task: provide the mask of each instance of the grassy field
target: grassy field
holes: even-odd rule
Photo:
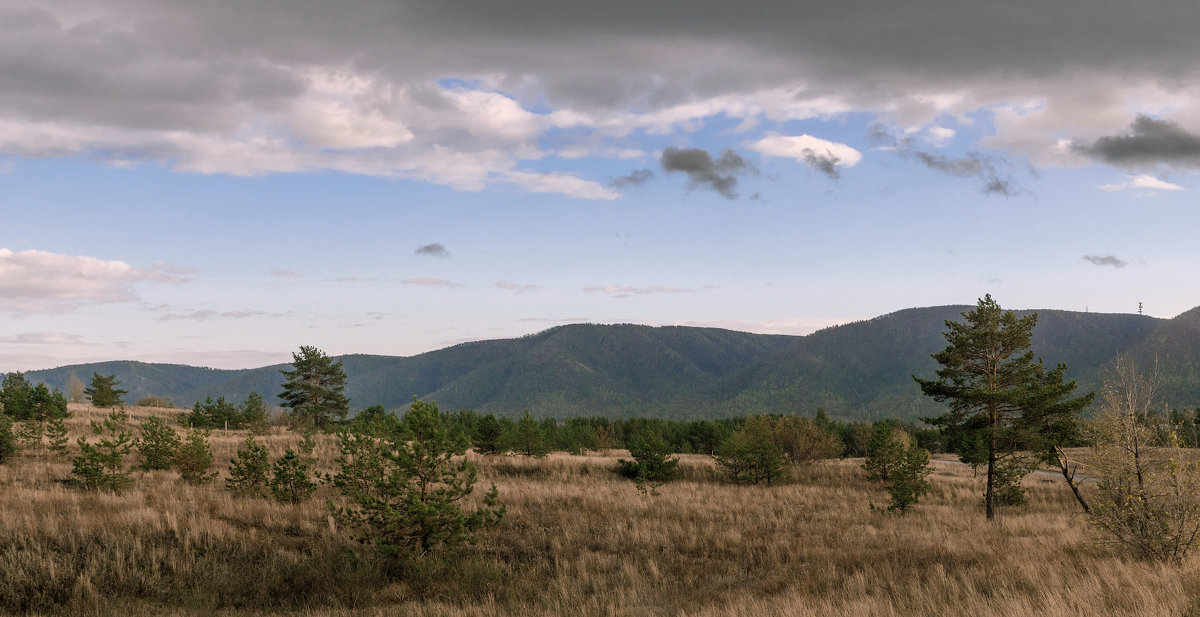
[[[12,613],[158,615],[522,615],[703,616],[748,615],[945,616],[1200,615],[1200,573],[1192,562],[1176,568],[1127,560],[1095,546],[1063,481],[1036,475],[1025,480],[1030,505],[1003,511],[998,523],[985,522],[980,497],[983,482],[962,465],[937,464],[931,493],[905,517],[873,510],[889,502],[883,486],[866,480],[857,460],[834,461],[800,471],[793,483],[769,488],[719,484],[710,457],[682,455],[683,479],[664,486],[657,497],[643,496],[612,471],[621,452],[575,456],[558,453],[541,460],[504,456],[472,456],[479,466],[480,487],[496,483],[509,512],[502,525],[449,561],[429,564],[399,582],[389,582],[329,518],[324,501],[333,489],[323,486],[312,501],[296,506],[229,496],[221,480],[196,488],[183,483],[175,472],[136,472],[134,486],[121,496],[83,493],[69,484],[71,464],[43,450],[26,452],[0,470],[0,609]],[[216,432],[210,438],[222,477],[244,434]],[[300,438],[278,428],[263,440],[277,457]],[[73,405],[72,440],[103,414]],[[326,435],[315,450],[323,471],[332,472],[336,441]],[[152,413],[175,421],[180,411],[130,408],[134,426]]]

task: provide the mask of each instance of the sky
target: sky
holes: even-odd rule
[[[118,358],[238,369],[288,361],[301,344],[329,352],[411,355],[471,340],[514,337],[576,322],[706,326],[797,335],[910,307],[973,303],[988,292],[1003,306],[1174,316],[1200,304],[1197,189],[1200,147],[1200,14],[1191,0],[1094,3],[1090,0],[759,2],[648,0],[574,3],[557,0],[317,1],[0,0],[0,371],[27,370]]]

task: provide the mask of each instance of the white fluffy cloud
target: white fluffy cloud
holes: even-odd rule
[[[0,248],[0,310],[19,313],[66,311],[86,303],[132,302],[138,299],[134,289],[135,284],[147,281],[178,283],[187,280],[177,274],[173,274],[157,269],[138,268],[121,261],[109,261],[87,256],[73,256],[36,250],[16,251]]]
[[[1109,192],[1120,191],[1132,189],[1141,189],[1175,191],[1184,190],[1183,186],[1162,180],[1150,175],[1142,174],[1137,175],[1128,175],[1123,181],[1098,186],[1097,188]]]
[[[830,141],[804,134],[797,136],[772,135],[749,144],[750,149],[769,156],[791,158],[804,162],[814,156],[833,160],[838,167],[853,167],[861,161],[862,156],[859,151],[845,144]]]

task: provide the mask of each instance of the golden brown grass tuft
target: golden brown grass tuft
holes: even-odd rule
[[[371,561],[355,558],[355,545],[333,530],[323,501],[332,489],[323,486],[312,501],[298,506],[231,497],[218,482],[191,488],[173,472],[136,472],[134,488],[120,496],[83,493],[66,484],[71,466],[44,452],[26,453],[0,472],[0,604],[7,611],[52,614],[180,615],[184,614],[485,616],[492,615],[847,615],[1040,615],[1184,615],[1200,587],[1196,572],[1130,561],[1093,547],[1072,496],[1059,479],[1033,475],[1025,482],[1031,505],[1002,512],[999,522],[987,524],[981,510],[982,481],[961,465],[937,464],[931,493],[905,517],[870,509],[889,502],[883,487],[866,480],[857,460],[838,461],[801,470],[793,483],[766,488],[719,484],[709,456],[681,455],[682,480],[664,485],[658,497],[643,496],[612,471],[623,451],[603,456],[554,454],[544,459],[470,455],[480,468],[480,487],[496,483],[509,512],[499,528],[456,557],[395,582],[385,582]],[[245,433],[213,431],[211,442],[222,477]],[[300,439],[279,429],[262,440],[276,457]],[[325,435],[316,449],[322,471],[331,472],[337,442]],[[79,408],[71,425],[74,438],[103,413]],[[133,408],[133,425],[153,412],[175,423],[179,412]]]

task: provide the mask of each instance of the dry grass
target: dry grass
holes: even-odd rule
[[[663,486],[659,497],[644,497],[612,471],[619,454],[578,457],[558,453],[542,460],[476,456],[482,486],[495,482],[509,511],[500,528],[460,554],[454,565],[429,564],[424,575],[386,584],[372,563],[354,558],[353,545],[331,527],[324,504],[329,487],[300,507],[232,498],[217,483],[188,487],[172,472],[141,472],[133,489],[121,496],[84,494],[65,484],[71,466],[43,452],[27,454],[0,469],[0,601],[12,611],[51,614],[411,615],[448,616],[524,615],[701,616],[748,615],[1043,615],[1188,615],[1200,578],[1191,564],[1181,570],[1127,560],[1093,547],[1070,494],[1060,480],[1036,475],[1025,482],[1031,505],[1003,513],[999,523],[987,524],[981,510],[982,481],[963,466],[937,465],[932,492],[907,517],[873,511],[869,504],[887,505],[886,491],[865,479],[855,460],[835,462],[805,470],[794,483],[767,488],[730,486],[714,482],[711,458],[682,456],[683,480]],[[212,445],[223,475],[244,434],[213,432]],[[280,431],[264,439],[276,456],[299,439]],[[80,408],[71,424],[74,438],[100,413]],[[336,455],[333,438],[323,438],[316,453],[327,467]],[[179,413],[132,408],[135,423],[150,413],[166,416]]]

